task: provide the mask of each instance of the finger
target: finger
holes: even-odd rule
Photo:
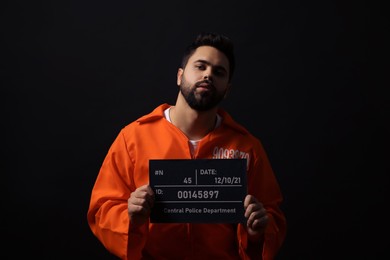
[[[257,211],[262,210],[262,204],[260,203],[252,203],[248,205],[245,211],[245,217],[248,218],[252,213]]]
[[[252,212],[249,217],[247,221],[247,226],[255,230],[261,228],[265,227],[268,222],[269,217],[268,216],[267,212],[264,208],[260,209],[260,210]]]
[[[147,186],[147,198],[150,208],[152,208],[154,204],[155,198],[155,194],[153,190],[152,190],[150,186]]]
[[[147,193],[151,196],[154,196],[154,192],[152,188],[148,185],[146,185],[146,189],[145,189]]]
[[[245,209],[252,203],[256,201],[254,200],[256,200],[254,196],[248,194],[248,196],[247,194],[244,200],[244,207]]]
[[[150,207],[152,207],[154,204],[155,195],[154,192],[148,184],[147,184],[140,187],[136,190],[134,195],[138,198],[142,198],[145,199],[149,206]]]
[[[250,227],[252,226],[255,220],[261,218],[261,213],[258,211],[254,211],[249,213],[247,219],[248,217],[247,222],[247,226]]]
[[[131,216],[140,216],[149,217],[151,210],[151,209],[148,204],[149,203],[142,203],[140,204],[129,202],[128,207],[128,211]]]
[[[254,221],[249,224],[248,223],[248,227],[255,231],[259,231],[265,228],[268,223],[269,218],[268,215],[265,215],[260,218],[257,218],[253,220]]]
[[[138,188],[133,192],[132,192],[130,196],[138,198],[148,198],[148,197],[152,198],[154,197],[154,193],[152,189],[148,186],[144,186]]]
[[[153,201],[150,199],[141,197],[131,196],[128,200],[128,204],[129,210],[131,210],[135,212],[139,212],[143,211],[146,213],[150,212],[151,209],[153,205]],[[129,208],[133,206],[135,208]]]

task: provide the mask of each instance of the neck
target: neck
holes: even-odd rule
[[[170,112],[170,116],[172,123],[177,127],[191,140],[197,140],[201,139],[214,129],[216,124],[217,114],[217,108],[207,111],[197,111],[188,106],[188,105],[184,99],[180,94],[179,96],[176,105],[171,107]]]

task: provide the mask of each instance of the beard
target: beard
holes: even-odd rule
[[[183,76],[180,86],[180,90],[186,101],[191,108],[197,111],[207,111],[215,107],[224,99],[225,93],[219,93],[214,86],[210,81],[204,81],[198,82],[193,85],[186,81],[185,77]],[[200,84],[205,82],[209,82],[209,90],[201,93],[196,93],[196,90]]]

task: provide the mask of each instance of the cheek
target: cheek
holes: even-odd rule
[[[195,73],[188,73],[183,75],[185,76],[182,78],[182,82],[184,82],[184,81],[188,84],[192,85],[196,83],[198,81],[202,80],[202,77]]]
[[[226,97],[229,91],[228,92],[229,88],[226,86],[219,86],[219,88],[217,88],[218,95],[225,97]]]
[[[225,81],[216,81],[218,82],[214,82],[214,84],[216,88],[219,92],[226,92],[228,90],[229,86],[229,84]]]

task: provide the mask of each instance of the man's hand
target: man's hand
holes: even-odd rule
[[[152,189],[151,189],[149,185],[145,185],[138,188],[133,192],[132,192],[128,201],[128,213],[130,218],[130,222],[133,227],[138,227],[145,223],[148,219],[150,215],[151,209],[154,204],[154,193]]]
[[[248,234],[252,236],[257,236],[263,234],[266,227],[268,223],[268,217],[266,209],[264,208],[262,203],[258,201],[255,197],[251,195],[247,195],[244,200],[245,216],[248,220],[247,221],[247,226]]]

